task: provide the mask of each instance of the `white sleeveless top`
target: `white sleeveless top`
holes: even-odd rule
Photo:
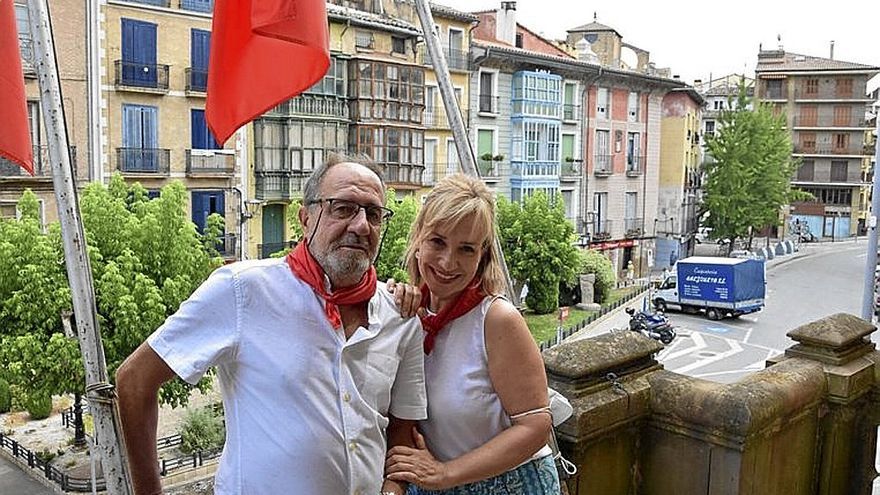
[[[459,457],[483,445],[512,424],[490,380],[484,334],[484,321],[489,308],[498,296],[488,296],[477,306],[469,312],[453,321],[437,335],[432,353],[425,356],[425,374],[428,403],[428,419],[418,422],[429,450],[438,460],[445,462]],[[551,453],[549,447],[545,446],[531,457],[538,458]]]

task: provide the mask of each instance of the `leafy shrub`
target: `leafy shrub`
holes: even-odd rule
[[[12,397],[9,383],[4,380],[0,379],[0,413],[4,413],[10,411],[12,403]]]
[[[223,445],[225,438],[225,427],[221,418],[208,408],[189,410],[184,418],[181,430],[182,443],[181,448],[185,453],[189,453],[219,449]]]
[[[526,299],[526,306],[537,314],[546,314],[554,312],[558,308],[559,292],[559,284],[558,275],[550,273],[533,276],[529,283],[529,290]]]
[[[26,408],[32,420],[39,420],[47,418],[50,416],[52,409],[52,400],[50,395],[38,393],[27,397],[26,404]]]
[[[581,266],[580,273],[587,274],[596,274],[596,280],[594,286],[594,294],[595,302],[600,303],[606,302],[615,286],[615,277],[613,265],[609,259],[600,252],[595,250],[585,250],[580,253],[581,261]]]

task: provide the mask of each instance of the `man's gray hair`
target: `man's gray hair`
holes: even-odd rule
[[[328,170],[333,166],[342,163],[353,163],[360,164],[376,174],[381,184],[383,192],[385,189],[385,182],[383,178],[382,169],[370,158],[364,154],[350,155],[343,152],[330,152],[327,156],[326,160],[314,170],[306,182],[303,191],[303,205],[308,206],[318,199],[321,183]]]

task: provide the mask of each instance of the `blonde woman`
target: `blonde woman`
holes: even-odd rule
[[[409,495],[434,494],[559,494],[559,483],[547,440],[551,428],[546,379],[542,359],[522,316],[501,294],[504,287],[503,271],[494,249],[496,233],[494,195],[480,180],[462,174],[442,179],[425,200],[412,228],[406,262],[412,283],[421,286],[424,315],[422,319],[425,335],[425,374],[428,397],[428,419],[419,423],[420,432],[414,432],[416,448],[396,446],[387,453],[386,478],[410,483]]]

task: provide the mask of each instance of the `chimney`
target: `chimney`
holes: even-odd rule
[[[511,0],[501,1],[501,8],[496,11],[496,39],[515,47],[516,39],[516,1]]]
[[[835,42],[836,41],[832,40],[830,42],[830,57],[829,57],[832,61],[834,58],[834,50]]]
[[[700,79],[695,79],[693,82],[693,86],[697,88],[699,88],[702,84],[702,80]]]

